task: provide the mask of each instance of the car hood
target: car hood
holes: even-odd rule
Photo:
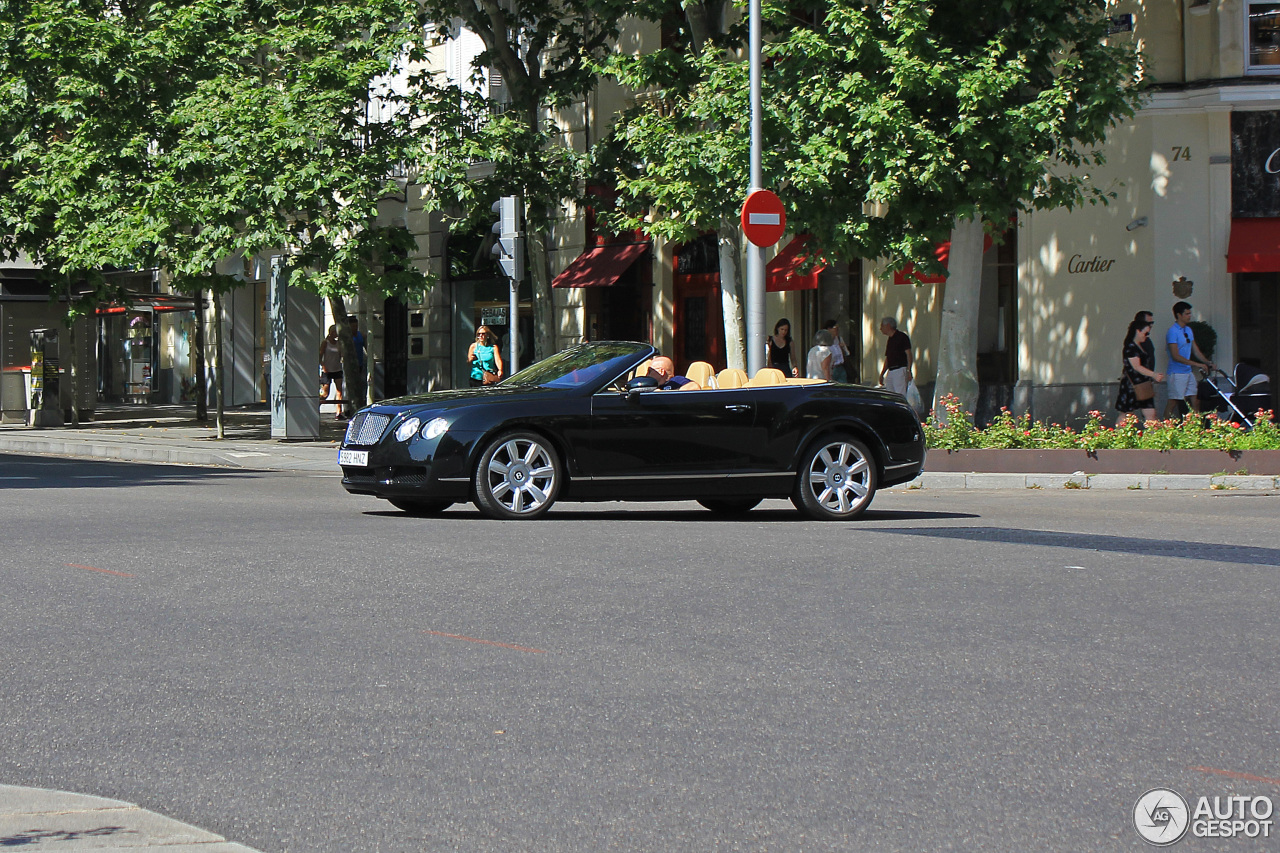
[[[495,401],[513,402],[521,400],[545,399],[550,396],[562,396],[572,393],[572,389],[552,388],[537,386],[489,386],[436,391],[385,400],[364,410],[388,414],[429,411],[445,411]]]

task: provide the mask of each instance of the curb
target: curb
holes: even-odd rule
[[[126,437],[119,441],[0,436],[0,452],[39,454],[100,460],[209,467],[222,467],[249,470],[316,472],[339,474],[336,463],[336,448],[302,448],[294,449],[263,443],[246,446],[243,442],[232,448],[214,450],[194,449],[187,447],[167,447]]]
[[[162,445],[166,440],[178,444],[183,440],[124,435],[116,437],[59,438],[42,436],[18,436],[0,434],[0,452],[39,454],[112,461],[228,468],[250,471],[283,471],[341,476],[336,461],[336,446],[290,445],[264,441],[235,441],[214,449]],[[916,480],[890,488],[894,490],[1132,490],[1136,491],[1197,490],[1240,491],[1258,494],[1280,490],[1280,476],[1232,475],[1127,474],[948,472],[925,472]]]
[[[891,488],[911,490],[1007,490],[1020,489],[1051,490],[1066,489],[1089,490],[1203,490],[1265,492],[1280,490],[1280,477],[1233,475],[1082,474],[1022,474],[967,472],[925,472],[916,481]]]
[[[165,851],[169,853],[260,853],[243,845],[227,841],[224,837],[143,809],[132,803],[92,796],[42,789],[0,785],[0,847],[25,847],[31,844],[32,849],[64,851]]]

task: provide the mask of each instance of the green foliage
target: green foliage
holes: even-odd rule
[[[910,261],[927,271],[941,271],[932,249],[959,215],[1004,223],[1011,210],[1073,206],[1106,198],[1108,189],[1091,187],[1087,169],[1103,159],[1096,149],[1110,127],[1135,109],[1140,62],[1131,44],[1107,41],[1104,0],[958,0],[936,4],[907,0],[829,0],[811,3],[818,24],[797,25],[791,4],[766,3],[767,44],[763,79],[765,184],[783,196],[794,232],[809,232],[816,253],[850,257],[887,257],[895,267]],[[739,40],[731,51],[669,51],[645,57],[617,56],[603,67],[620,82],[645,93],[619,121],[614,136],[596,156],[597,169],[614,177],[620,192],[618,225],[680,240],[735,216],[747,189],[748,109],[744,45]]]
[[[1210,449],[1223,450],[1280,449],[1280,430],[1271,411],[1258,413],[1253,429],[1249,430],[1215,415],[1201,416],[1190,414],[1183,418],[1142,423],[1132,414],[1114,428],[1104,425],[1102,412],[1090,412],[1086,423],[1078,432],[1069,427],[1032,421],[1028,415],[1015,416],[1006,409],[1002,410],[987,428],[979,430],[954,396],[947,396],[942,399],[946,420],[931,415],[924,424],[927,446],[932,449],[1082,449],[1092,451],[1102,449],[1145,449],[1149,450]]]
[[[403,109],[371,121],[365,103],[380,93],[380,82],[417,51],[409,42],[417,6],[407,0],[282,0],[266,3],[163,0],[140,5],[71,0],[44,0],[38,3],[0,3],[0,36],[8,49],[0,61],[0,144],[0,250],[10,257],[22,251],[53,272],[85,280],[88,300],[108,295],[93,270],[158,266],[168,270],[180,286],[228,289],[236,279],[210,275],[216,263],[241,253],[279,252],[308,271],[297,279],[323,292],[421,287],[423,278],[410,270],[375,276],[376,264],[404,252],[406,230],[372,227],[378,202],[402,191],[387,175],[415,148],[416,136]]]

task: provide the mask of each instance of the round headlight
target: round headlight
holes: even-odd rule
[[[403,422],[395,431],[395,436],[398,441],[404,442],[409,440],[417,431],[421,423],[418,417],[411,417]]]
[[[422,429],[422,436],[427,440],[435,439],[442,435],[447,431],[449,424],[447,420],[441,416],[428,422]]]

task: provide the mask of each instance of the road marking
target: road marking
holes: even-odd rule
[[[481,644],[489,645],[507,649],[533,653],[543,654],[548,653],[544,650],[514,645],[474,638],[465,636],[446,633],[435,631],[425,630],[421,632],[430,635],[454,639]]]
[[[105,573],[122,577],[131,578],[135,577],[134,575],[116,571],[77,564],[72,564],[68,563],[67,566],[95,572]]]
[[[1250,774],[1199,766],[1194,766],[1189,768],[1190,770],[1209,774],[1219,775],[1238,780],[1259,782],[1276,785],[1280,785],[1280,779],[1262,777]]]
[[[115,475],[74,475],[71,479],[116,479]]]
[[[0,480],[33,480],[37,477],[29,476],[0,476]]]

